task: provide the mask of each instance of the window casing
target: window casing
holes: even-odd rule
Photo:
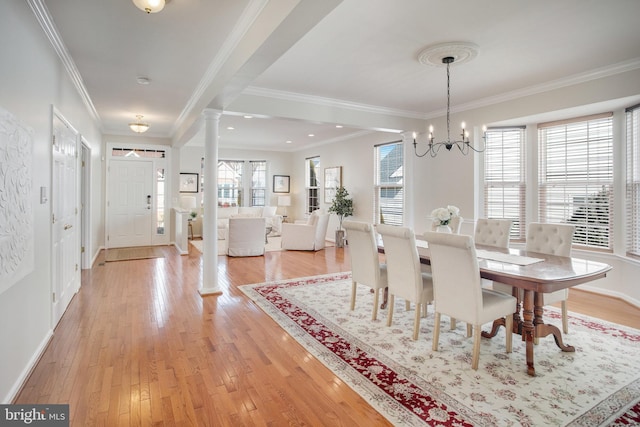
[[[310,214],[315,210],[320,208],[319,192],[320,180],[319,182],[320,164],[320,156],[305,159],[305,189],[306,193],[305,208],[305,213]]]
[[[627,255],[635,257],[640,257],[640,104],[626,109],[626,137],[627,141],[626,146],[627,170],[626,187],[626,224],[625,228],[626,240],[626,247]]]
[[[507,128],[489,128],[486,133],[484,157],[484,218],[504,218],[513,220],[511,231],[511,240],[524,240],[526,232],[526,164],[525,127],[509,127]]]
[[[374,224],[403,225],[404,219],[403,211],[404,207],[403,146],[402,142],[393,142],[374,146],[374,152],[375,164],[374,171],[375,175],[374,180]]]
[[[568,223],[576,226],[573,243],[586,247],[613,250],[613,125],[611,112],[600,115],[553,123],[539,125],[539,218],[541,222],[552,223]]]

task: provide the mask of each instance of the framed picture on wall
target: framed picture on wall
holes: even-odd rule
[[[290,176],[280,175],[273,175],[273,193],[290,193]]]
[[[182,193],[198,193],[199,177],[199,173],[180,173],[179,190]]]
[[[331,203],[335,195],[337,190],[342,184],[342,166],[337,166],[335,167],[331,167],[325,168],[324,173],[324,189],[325,193],[324,198],[325,203]]]

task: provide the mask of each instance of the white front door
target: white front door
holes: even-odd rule
[[[128,159],[126,160],[111,160],[109,168],[109,193],[107,205],[108,211],[108,226],[107,247],[111,248],[152,245],[153,187],[153,161]]]
[[[78,224],[77,169],[77,133],[67,125],[55,113],[53,117],[52,166],[52,258],[52,285],[53,289],[52,302],[53,327],[57,324],[80,285],[80,270],[79,266],[80,254],[80,232]]]

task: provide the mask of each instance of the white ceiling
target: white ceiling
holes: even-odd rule
[[[170,138],[177,147],[187,142],[198,145],[199,114],[206,106],[225,110],[220,122],[220,146],[285,151],[347,138],[375,128],[368,125],[339,127],[313,108],[290,115],[274,102],[270,112],[269,100],[293,100],[307,102],[311,106],[343,105],[360,112],[418,119],[442,115],[446,104],[446,70],[441,67],[431,67],[418,63],[417,54],[425,47],[446,42],[470,42],[478,46],[479,54],[473,61],[451,67],[451,111],[459,111],[527,91],[536,91],[586,78],[640,67],[640,2],[636,0],[540,0],[533,2],[506,0],[342,0],[280,0],[171,0],[161,13],[147,15],[135,7],[131,0],[88,1],[84,0],[30,0],[50,15],[55,27],[49,30],[62,40],[61,55],[67,55],[105,134],[133,135],[126,125],[140,113],[151,126],[145,136]],[[248,95],[261,97],[260,108],[241,101],[243,111],[234,111],[234,101]],[[135,80],[141,76],[150,78],[151,85],[139,85]],[[249,120],[243,114],[254,114]]]

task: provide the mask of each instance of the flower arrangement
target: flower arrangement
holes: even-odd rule
[[[433,210],[431,214],[433,218],[434,222],[435,222],[439,225],[449,225],[450,221],[455,217],[459,217],[459,208],[455,206],[450,205],[445,208],[438,208]]]

